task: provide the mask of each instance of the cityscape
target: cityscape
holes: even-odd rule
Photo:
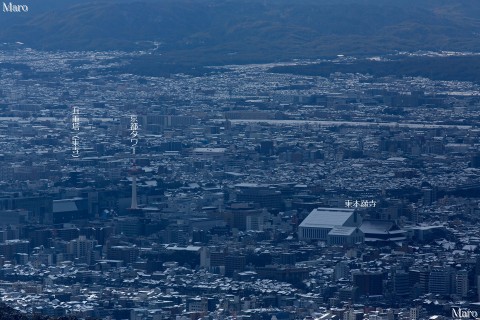
[[[430,316],[449,317],[453,307],[478,312],[480,268],[478,218],[480,211],[480,145],[478,85],[474,83],[430,80],[425,78],[379,78],[358,74],[332,74],[329,78],[272,73],[273,64],[234,65],[210,69],[204,76],[177,74],[167,78],[119,74],[108,61],[128,54],[117,52],[52,54],[14,47],[14,56],[2,52],[1,94],[1,217],[1,300],[19,310],[53,316],[74,315],[80,318],[119,319],[343,319],[414,319]]]
[[[480,307],[480,81],[464,79],[476,70],[480,57],[475,51],[435,50],[403,50],[360,56],[346,54],[292,59],[194,65],[161,64],[161,73],[149,61],[163,54],[161,42],[136,50],[43,50],[24,43],[7,41],[0,45],[0,319],[221,320],[414,320],[479,319]],[[383,74],[371,67],[372,63],[407,65],[441,72],[414,75],[401,71]],[[454,78],[448,72],[455,63],[471,63],[471,69]]]

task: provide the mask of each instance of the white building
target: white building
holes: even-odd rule
[[[417,320],[419,317],[419,308],[410,308],[410,320]]]
[[[192,155],[199,158],[204,159],[223,159],[225,156],[227,149],[225,148],[194,148],[192,151]]]
[[[97,244],[97,240],[91,240],[86,238],[86,236],[82,235],[75,239],[71,240],[68,244],[67,247],[67,251],[70,255],[71,253],[76,258],[86,257],[93,249]]]
[[[299,240],[320,240],[327,241],[329,233],[336,227],[353,227],[353,229],[348,230],[346,229],[342,230],[337,228],[331,235],[331,240],[336,241],[341,238],[344,239],[349,234],[357,237],[357,232],[355,232],[356,227],[361,223],[361,217],[355,209],[341,208],[317,208],[312,211],[302,222],[299,226],[298,231]]]

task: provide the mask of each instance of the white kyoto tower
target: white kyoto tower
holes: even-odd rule
[[[132,150],[133,159],[133,163],[132,167],[129,171],[129,173],[132,178],[131,208],[129,209],[134,211],[138,210],[137,200],[136,179],[137,175],[142,171],[136,167],[135,159],[136,155],[136,146],[138,142],[138,131],[139,127],[137,115],[130,115],[130,139]]]
[[[137,199],[136,178],[141,172],[141,170],[136,167],[135,163],[133,163],[133,165],[131,169],[129,170],[129,174],[132,178],[132,182],[131,201],[131,205],[130,209],[136,210],[137,208],[138,210]]]

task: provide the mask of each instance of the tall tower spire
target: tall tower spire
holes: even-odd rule
[[[132,177],[132,181],[131,200],[131,205],[130,209],[138,209],[137,200],[137,193],[136,178],[140,171],[136,166],[135,162],[134,162],[132,167],[129,171],[130,176]]]
[[[138,210],[137,200],[136,177],[140,171],[136,166],[136,146],[138,142],[138,128],[139,130],[137,115],[130,115],[130,140],[132,149],[133,161],[132,167],[129,171],[129,173],[132,178],[131,208],[129,209],[134,210]]]

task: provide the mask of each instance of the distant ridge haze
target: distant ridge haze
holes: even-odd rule
[[[404,51],[429,50],[477,51],[480,46],[480,5],[477,0],[456,1],[436,0],[426,1],[354,0],[298,0],[294,1],[274,0],[158,0],[120,1],[24,0],[30,7],[29,13],[15,15],[0,13],[0,42],[11,42],[20,41],[33,48],[51,50],[136,50],[144,48],[153,48],[151,41],[161,42],[161,59],[167,62],[202,64],[213,64],[275,61],[297,58],[315,58],[340,54],[356,55],[382,54],[399,50]]]

